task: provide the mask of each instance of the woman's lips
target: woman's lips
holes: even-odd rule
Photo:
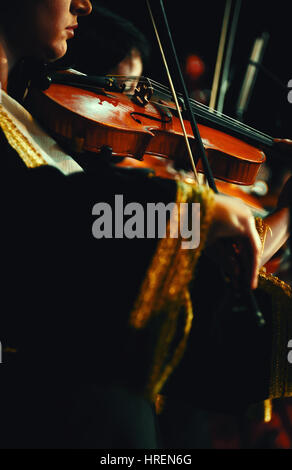
[[[78,28],[78,24],[74,24],[76,25],[69,26],[66,28],[66,32],[67,31],[69,32],[71,37],[74,37],[74,30]]]
[[[65,29],[68,31],[69,31],[74,34],[74,30],[78,28],[78,24],[74,24],[74,25],[69,26]]]

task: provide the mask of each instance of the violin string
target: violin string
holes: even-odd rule
[[[209,107],[192,99],[191,98],[191,103],[194,107],[194,111],[200,111],[209,119],[214,122],[214,117],[220,119],[221,123],[225,123],[227,127],[231,125],[237,130],[242,131],[249,136],[256,138],[261,139],[272,142],[273,140],[269,135],[246,124],[242,123],[231,117],[215,110],[210,111]],[[114,78],[123,79],[127,79],[127,81],[138,81],[141,83],[150,83],[153,87],[154,91],[159,93],[163,93],[167,95],[167,97],[171,96],[170,90],[164,85],[154,80],[143,77],[139,77],[113,76]],[[177,95],[181,98],[180,94]]]
[[[208,121],[210,121],[219,125],[225,124],[228,130],[236,131],[259,142],[266,144],[272,145],[273,141],[272,137],[261,131],[257,130],[226,115],[216,110],[210,111],[209,107],[190,98],[190,102],[194,112]],[[118,75],[109,75],[109,77],[122,81],[133,81],[141,83],[151,84],[154,92],[165,94],[167,98],[172,97],[169,88],[153,80],[151,80],[145,77]],[[178,98],[182,98],[181,94],[178,94]],[[163,106],[163,103],[159,104]]]
[[[267,134],[261,131],[255,129],[250,126],[240,122],[236,120],[236,119],[224,114],[217,111],[215,115],[223,119],[228,122],[232,123],[238,127],[240,129],[245,129],[250,131],[256,134],[264,136],[262,137],[271,138]],[[201,108],[207,111],[210,108],[203,104],[201,104]],[[198,102],[194,101],[196,100],[191,100],[194,105],[198,107]]]
[[[210,112],[209,107],[192,99],[191,100],[192,104],[196,107],[201,109],[206,112],[210,115],[214,115],[224,120],[228,123],[231,122],[239,128],[245,129],[253,132],[257,134],[261,135],[266,138],[270,138],[271,140],[271,137],[263,132],[255,129],[248,125],[240,122],[233,118],[217,111],[212,111],[212,113]],[[151,81],[155,86],[155,91],[160,91],[168,95],[169,95],[169,91],[168,88],[161,84],[152,80]]]
[[[271,137],[261,131],[257,130],[253,128],[252,127],[240,122],[235,119],[228,116],[222,113],[220,113],[216,111],[212,111],[212,113],[209,112],[209,107],[192,99],[191,100],[192,104],[196,105],[195,106],[195,107],[200,108],[204,111],[208,112],[208,114],[216,115],[217,117],[221,118],[227,122],[227,123],[232,122],[239,128],[245,129],[251,131],[252,131],[257,134],[261,135],[264,137],[269,138]],[[164,92],[167,92],[167,89],[160,89]]]
[[[199,108],[210,117],[211,120],[214,115],[219,118],[227,124],[232,124],[240,130],[244,130],[252,135],[257,135],[266,139],[272,141],[272,138],[267,134],[261,131],[255,129],[250,126],[240,122],[233,118],[217,111],[210,112],[209,107],[192,99],[191,98],[191,102],[195,108]],[[150,81],[155,85],[154,90],[160,91],[168,95],[170,94],[168,88],[152,80]]]

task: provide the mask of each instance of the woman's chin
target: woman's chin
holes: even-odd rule
[[[50,47],[47,47],[43,56],[44,60],[50,62],[56,61],[57,60],[61,58],[66,54],[67,50],[67,41],[61,41],[63,42]]]

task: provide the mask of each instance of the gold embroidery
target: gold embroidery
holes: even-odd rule
[[[155,410],[157,415],[160,415],[164,411],[166,398],[165,396],[159,394],[156,396],[155,403]]]
[[[10,353],[14,354],[17,353],[17,349],[9,347],[7,347],[3,349],[3,352],[6,353]]]
[[[287,284],[274,276],[261,272],[259,278],[259,288],[268,293],[271,297],[273,317],[273,323],[272,327],[273,331],[271,374],[269,394],[270,399],[292,396],[292,368],[288,361],[288,350],[287,348],[288,342],[292,337],[292,288]]]
[[[273,408],[273,403],[271,399],[269,399],[264,401],[264,422],[267,423],[271,422],[272,418]]]
[[[259,287],[269,294],[272,302],[273,322],[272,326],[273,330],[272,358],[270,387],[269,394],[270,398],[279,398],[283,396],[292,396],[292,369],[289,365],[287,358],[287,347],[288,341],[292,336],[292,290],[290,286],[276,277],[265,273],[265,269],[263,267],[260,272],[259,283]],[[264,246],[267,234],[271,228],[260,218],[256,218],[256,226],[262,242],[262,250],[264,250]]]
[[[38,167],[43,165],[47,165],[47,163],[42,156],[33,145],[25,135],[20,131],[6,112],[0,103],[0,125],[9,143],[14,150],[16,150],[18,154],[28,168],[33,168]]]
[[[202,189],[197,186],[178,182],[177,199],[177,206],[181,203],[191,203],[196,202],[201,203],[201,237],[199,249],[193,250],[185,250],[181,248],[182,239],[166,237],[161,240],[146,275],[139,295],[134,306],[130,319],[130,324],[137,329],[144,328],[152,316],[159,314],[163,319],[161,330],[154,354],[153,367],[146,392],[147,396],[154,400],[167,379],[182,357],[191,328],[193,315],[191,301],[188,287],[193,275],[196,263],[205,244],[209,227],[212,219],[214,203],[214,195],[212,191],[206,188]],[[183,309],[185,313],[186,319],[183,337],[168,364],[164,367],[175,333],[179,314]],[[170,223],[178,223],[185,214],[174,211]],[[179,218],[173,221],[173,217]]]
[[[261,218],[259,217],[255,219],[256,227],[257,230],[262,244],[262,251],[261,255],[263,254],[266,238],[268,232],[272,233],[271,227]]]
[[[168,317],[163,325],[154,356],[154,365],[148,386],[146,391],[147,395],[154,399],[162,388],[164,384],[181,359],[184,353],[189,335],[191,330],[193,317],[193,310],[190,295],[187,289],[184,292],[185,300],[184,298],[185,303],[182,307],[185,311],[186,318],[183,337],[175,350],[172,358],[163,370],[163,366],[168,352],[166,349],[165,345],[170,345],[176,332],[178,313],[175,309],[171,310],[167,313]]]
[[[200,247],[195,250],[181,250],[181,238],[175,238],[165,237],[159,243],[154,257],[149,268],[142,286],[140,294],[137,299],[131,315],[130,323],[136,328],[143,328],[152,314],[160,312],[164,304],[170,301],[177,300],[177,296],[182,290],[182,286],[186,286],[192,277],[192,267],[199,257],[206,240],[208,229],[212,218],[213,194],[212,190],[202,190],[195,186],[178,182],[177,204],[189,202],[197,202],[201,203],[201,238]],[[172,221],[172,223],[180,223],[177,221]],[[209,206],[207,211],[205,206]]]

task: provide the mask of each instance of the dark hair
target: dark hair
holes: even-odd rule
[[[5,33],[10,33],[15,30],[15,25],[19,20],[19,14],[21,18],[26,7],[26,2],[23,0],[15,0],[13,1],[4,2],[0,2],[0,30]],[[33,0],[29,0],[30,3]]]
[[[150,47],[146,38],[131,22],[111,12],[103,7],[94,5],[94,7],[91,15],[79,19],[79,27],[76,33],[76,37],[68,42],[68,51],[65,56],[57,65],[71,66],[85,73],[95,75],[105,75],[113,68],[129,55],[132,49],[137,49],[141,55],[143,63],[146,64],[149,58],[150,52]]]

